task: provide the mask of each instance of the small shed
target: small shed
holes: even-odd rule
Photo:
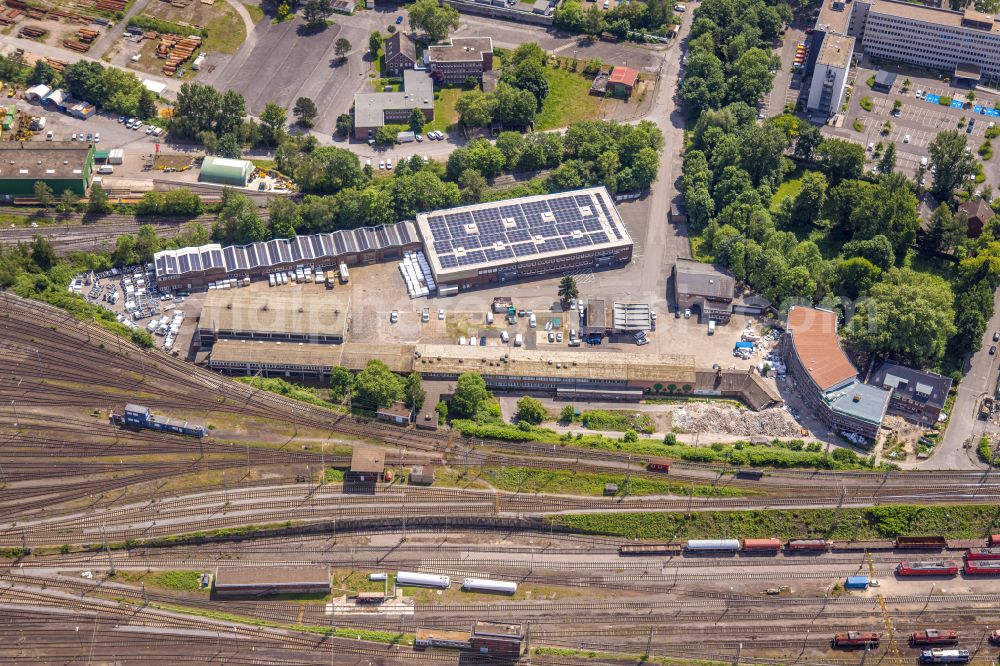
[[[240,187],[245,187],[249,181],[253,172],[253,165],[250,161],[212,156],[207,156],[203,161],[198,180],[202,182]]]
[[[675,223],[673,224],[687,223],[688,219],[688,216],[685,204],[681,202],[673,202],[671,206],[669,214],[670,222]]]
[[[349,474],[355,479],[362,481],[375,481],[382,477],[385,466],[385,456],[383,451],[379,449],[364,447],[353,447],[351,463]]]
[[[379,407],[377,411],[377,419],[399,425],[405,425],[410,422],[412,415],[412,409],[408,407],[402,402],[397,401],[386,407]]]
[[[411,468],[409,476],[409,483],[415,485],[422,485],[427,486],[432,485],[435,480],[435,466],[415,466]]]
[[[636,69],[622,66],[614,67],[608,80],[608,89],[615,95],[625,98],[629,98],[632,94],[638,82],[639,74]]]
[[[895,73],[885,70],[881,70],[876,73],[874,83],[872,87],[875,91],[886,93],[890,92],[893,85],[897,77]]]

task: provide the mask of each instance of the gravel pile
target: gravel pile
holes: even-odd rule
[[[728,405],[716,405],[704,403],[692,403],[673,412],[673,424],[687,432],[696,432],[737,435],[776,437],[793,437],[801,435],[801,427],[784,409],[774,408],[757,412]]]

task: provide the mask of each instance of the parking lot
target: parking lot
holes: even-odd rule
[[[877,72],[863,61],[851,73],[850,78],[853,83],[853,90],[841,126],[827,126],[822,129],[825,134],[865,145],[895,143],[897,150],[897,170],[910,175],[917,172],[922,158],[930,158],[926,147],[941,131],[958,129],[964,132],[972,151],[976,151],[986,139],[985,135],[991,123],[1000,121],[1000,97],[987,91],[977,90],[967,109],[965,103],[971,90],[950,85],[930,76],[917,76],[912,72],[900,71],[889,92],[880,92],[868,87],[867,80]],[[983,163],[988,182],[994,182],[1000,172],[991,160]],[[870,100],[872,105],[869,112],[860,105],[864,99]],[[951,98],[952,102],[948,105],[939,104],[942,97]],[[864,126],[861,132],[853,128],[856,120]],[[891,128],[885,133],[884,126],[887,120]]]

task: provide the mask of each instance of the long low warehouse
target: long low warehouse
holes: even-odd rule
[[[573,351],[541,351],[519,348],[446,345],[380,345],[357,343],[338,345],[319,345],[227,340],[219,340],[214,346],[208,362],[210,368],[227,374],[278,376],[303,379],[328,377],[334,366],[361,371],[372,357],[382,361],[394,372],[405,375],[415,371],[428,380],[452,381],[465,372],[480,373],[491,390],[565,395],[574,391],[599,391],[604,399],[619,392],[622,400],[637,400],[645,395],[675,393],[731,397],[742,400],[756,410],[781,402],[780,394],[753,371],[697,370],[693,356],[619,352],[585,353]]]
[[[221,566],[216,570],[214,592],[217,597],[248,597],[278,594],[330,594],[331,586],[329,569],[324,566]]]

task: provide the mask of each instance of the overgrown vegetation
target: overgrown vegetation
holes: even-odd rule
[[[938,506],[895,505],[860,509],[817,509],[756,511],[672,513],[592,514],[549,516],[549,521],[584,531],[618,535],[629,538],[664,540],[711,537],[715,538],[776,537],[782,538],[805,537],[850,540],[881,539],[912,535],[942,535],[950,538],[969,539],[982,539],[1000,527],[1000,510],[994,505]]]
[[[567,470],[541,470],[526,468],[505,467],[483,469],[483,475],[492,485],[501,490],[516,492],[581,495],[604,495],[606,484],[616,484],[618,488],[614,495],[623,496],[661,495],[712,496],[733,497],[755,494],[738,488],[719,487],[634,476],[626,480],[626,475],[599,473],[576,472]]]
[[[624,432],[630,429],[640,433],[650,434],[654,432],[655,425],[652,419],[646,414],[622,411],[591,410],[581,413],[581,419],[584,426],[594,430],[617,431]]]
[[[267,391],[303,402],[332,410],[347,411],[320,397],[314,389],[296,385],[280,378],[268,378],[254,376],[250,377],[235,377],[236,381],[247,384],[261,390]]]

